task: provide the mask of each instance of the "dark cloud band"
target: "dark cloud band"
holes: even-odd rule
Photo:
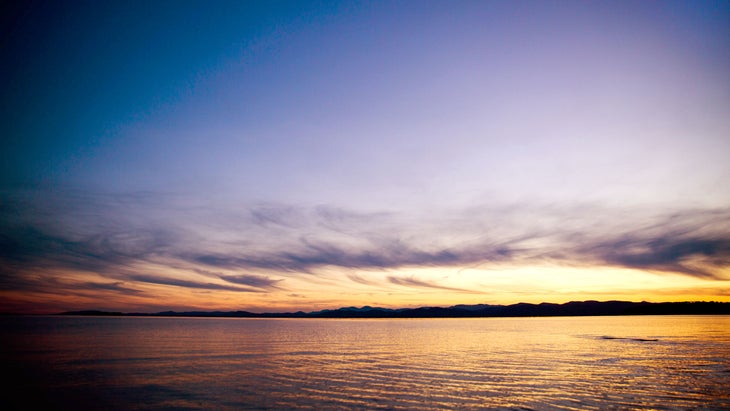
[[[242,292],[261,292],[280,289],[281,280],[260,273],[268,272],[286,275],[315,275],[318,269],[325,267],[386,270],[413,267],[453,267],[478,264],[505,263],[524,265],[546,260],[561,263],[610,266],[676,273],[709,279],[722,279],[721,270],[730,266],[730,209],[689,210],[663,215],[638,214],[627,220],[625,211],[590,208],[476,208],[420,219],[395,213],[361,213],[329,207],[304,208],[267,206],[196,215],[191,211],[165,213],[165,202],[158,199],[126,201],[117,197],[62,197],[61,210],[38,201],[25,208],[21,202],[8,201],[0,210],[0,261],[2,265],[2,286],[7,289],[16,288],[30,271],[64,269],[96,273],[116,281],[127,280],[188,288]],[[215,278],[210,282],[193,281],[141,274],[135,271],[142,262],[171,267]],[[437,284],[425,283],[415,279],[388,277],[393,285],[439,288]],[[351,274],[357,283],[370,283],[359,275]],[[194,223],[187,218],[195,215]]]

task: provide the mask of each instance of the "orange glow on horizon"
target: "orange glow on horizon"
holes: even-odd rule
[[[730,280],[711,280],[670,273],[655,273],[638,270],[606,267],[576,267],[545,264],[541,266],[502,266],[467,268],[444,267],[408,268],[393,270],[345,270],[335,267],[327,267],[306,275],[287,273],[267,274],[267,278],[279,280],[276,287],[241,292],[224,289],[235,285],[188,270],[175,270],[160,266],[136,267],[140,271],[149,273],[158,283],[130,280],[112,281],[95,273],[57,272],[52,287],[40,287],[46,277],[37,275],[34,292],[3,291],[1,310],[5,312],[38,313],[52,313],[77,310],[100,310],[130,312],[155,312],[171,310],[230,311],[240,310],[262,312],[312,311],[350,306],[378,306],[386,308],[411,308],[425,306],[448,306],[460,304],[501,304],[581,301],[586,300],[616,300],[662,302],[679,301],[717,301],[730,302]]]

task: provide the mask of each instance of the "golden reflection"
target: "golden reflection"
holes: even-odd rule
[[[373,408],[433,410],[450,409],[516,408],[545,409],[675,409],[727,409],[727,360],[730,356],[730,316],[631,316],[621,317],[359,320],[160,318],[97,318],[43,317],[32,319],[45,334],[42,340],[9,333],[27,343],[13,347],[30,348],[25,357],[41,364],[55,364],[54,373],[65,373],[69,378],[58,378],[57,390],[92,389],[101,409],[110,401],[122,401],[111,408],[135,409],[129,401],[143,402],[150,408],[166,408],[172,405],[209,409],[279,409],[310,408],[314,409]],[[113,395],[120,389],[136,394],[128,396]],[[109,376],[92,382],[82,379],[99,375]],[[18,333],[30,330],[25,324]],[[154,390],[164,388],[165,396]]]

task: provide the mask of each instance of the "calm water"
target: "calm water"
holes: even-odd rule
[[[350,320],[283,319],[1,317],[3,373],[12,377],[0,402],[1,409],[53,408],[76,409],[395,409],[534,409],[538,410],[641,409],[730,409],[730,316],[645,316],[621,317]]]

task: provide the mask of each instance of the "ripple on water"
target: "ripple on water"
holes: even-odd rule
[[[377,409],[408,410],[479,409],[592,410],[617,409],[730,409],[730,317],[675,318],[646,320],[601,318],[418,320],[373,320],[351,321],[325,320],[177,320],[173,328],[164,319],[151,322],[126,319],[109,324],[102,322],[84,329],[83,321],[70,329],[75,341],[93,341],[87,346],[66,345],[62,327],[52,328],[40,321],[34,335],[45,328],[62,331],[44,339],[44,346],[17,344],[14,354],[22,366],[47,377],[44,389],[51,393],[72,392],[64,398],[91,398],[104,409],[307,409],[322,410]],[[102,339],[94,330],[101,325],[108,327]],[[19,335],[19,341],[39,341]],[[184,329],[185,339],[174,338]]]

